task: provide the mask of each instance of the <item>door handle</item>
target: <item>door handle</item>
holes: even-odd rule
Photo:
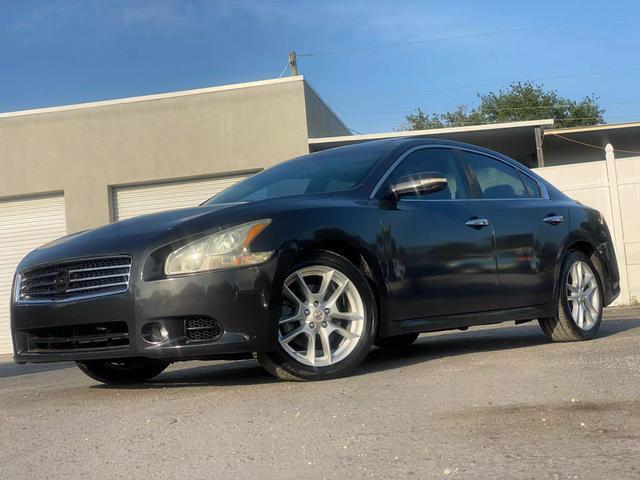
[[[466,221],[464,225],[474,228],[482,228],[487,226],[491,223],[486,219],[484,218],[473,218]]]
[[[547,215],[543,220],[543,222],[553,225],[556,225],[561,223],[564,222],[564,217],[561,215]]]

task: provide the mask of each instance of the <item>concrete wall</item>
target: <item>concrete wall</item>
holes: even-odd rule
[[[0,198],[54,191],[65,191],[68,232],[73,232],[110,222],[110,186],[123,184],[255,170],[308,152],[308,131],[342,131],[341,123],[327,113],[314,97],[305,101],[306,86],[301,76],[268,81],[90,104],[0,115],[0,159],[3,165],[0,180]]]
[[[348,135],[352,135],[350,131],[332,110],[327,106],[314,89],[305,83],[304,85],[305,103],[305,107],[307,119],[308,133],[308,138],[317,138]]]

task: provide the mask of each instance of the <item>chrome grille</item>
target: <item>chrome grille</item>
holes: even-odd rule
[[[18,300],[27,302],[50,301],[60,301],[92,296],[121,293],[127,291],[130,276],[131,264],[131,257],[126,256],[85,259],[61,263],[35,269],[22,273],[18,279],[19,291]]]

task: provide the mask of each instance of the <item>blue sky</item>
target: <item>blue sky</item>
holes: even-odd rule
[[[566,96],[578,98],[594,93],[600,97],[609,123],[640,120],[640,5],[637,0],[603,1],[590,0],[486,1],[284,1],[111,0],[0,0],[0,111],[10,111],[203,87],[278,77],[285,66],[288,52],[295,49],[299,54],[417,42],[413,45],[301,57],[298,64],[303,75],[352,129],[362,132],[390,131],[403,123],[404,115],[416,107],[435,112],[448,111],[459,104],[475,104],[477,94],[515,80],[546,79],[542,83]],[[595,21],[524,31],[424,43],[429,40],[585,20]]]

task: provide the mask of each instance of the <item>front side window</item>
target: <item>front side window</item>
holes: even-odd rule
[[[348,190],[358,185],[370,171],[381,156],[388,152],[376,144],[366,145],[367,144],[337,148],[304,156],[277,165],[254,175],[230,187],[204,203],[213,204],[256,201],[295,195],[334,192]]]
[[[388,192],[393,184],[397,182],[404,177],[415,175],[428,172],[436,172],[447,178],[448,184],[446,188],[437,192],[426,194],[418,194],[406,195],[405,198],[418,197],[428,199],[440,199],[447,200],[468,198],[467,187],[464,177],[454,158],[453,153],[450,149],[440,148],[423,148],[410,153],[392,172],[385,183],[384,191]]]
[[[505,163],[487,156],[475,153],[464,151],[463,156],[477,180],[479,186],[484,198],[489,199],[507,199],[528,198],[529,196],[524,184],[519,175],[516,169]]]

